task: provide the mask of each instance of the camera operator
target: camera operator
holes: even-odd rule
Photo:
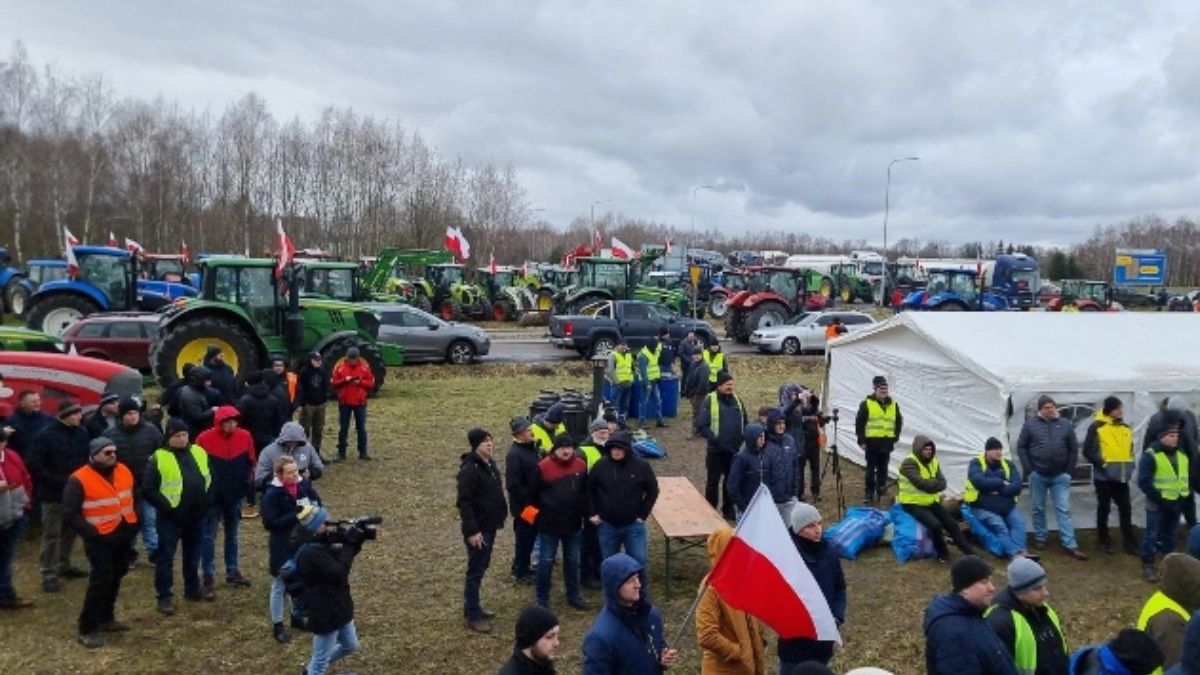
[[[360,552],[365,533],[353,528],[330,530],[327,524],[328,510],[319,506],[306,506],[300,512],[297,533],[307,544],[297,553],[296,567],[304,588],[304,599],[308,614],[307,626],[313,633],[312,655],[306,671],[307,675],[324,675],[329,665],[358,649],[358,640],[353,617],[353,602],[350,591],[349,574],[353,558]]]
[[[799,500],[811,503],[820,501],[821,473],[821,453],[820,434],[825,422],[819,412],[819,397],[811,390],[801,385],[788,384],[785,388],[781,403],[784,407],[788,430],[795,438],[800,455],[799,476]],[[811,496],[806,500],[805,493],[804,477],[806,466],[810,474],[809,487]]]

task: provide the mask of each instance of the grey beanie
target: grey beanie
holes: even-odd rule
[[[1025,557],[1017,557],[1012,560],[1007,569],[1009,587],[1015,592],[1019,593],[1025,591],[1034,589],[1044,584],[1047,576],[1045,570],[1037,563]]]
[[[792,508],[790,516],[790,524],[793,531],[798,533],[807,526],[811,524],[822,520],[819,512],[813,505],[803,502],[799,502]]]
[[[1040,395],[1037,400],[1037,407],[1039,410],[1048,403],[1054,404],[1055,402],[1050,396],[1046,395]]]
[[[92,457],[107,447],[115,447],[115,443],[110,439],[104,436],[100,436],[90,441],[89,446],[89,457]]]
[[[591,422],[589,426],[588,432],[594,432],[608,429],[608,423],[602,419]]]

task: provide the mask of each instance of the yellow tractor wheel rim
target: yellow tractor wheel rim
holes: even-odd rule
[[[819,293],[826,298],[832,297],[833,293],[832,283],[827,279],[823,279],[820,284]]]
[[[217,346],[222,350],[225,363],[236,373],[239,372],[239,363],[238,354],[231,344],[219,338],[208,337],[194,339],[185,344],[180,350],[175,359],[175,373],[182,378],[183,368],[186,364],[201,365],[209,346]]]
[[[848,303],[851,301],[852,297],[850,289],[848,287],[844,287],[841,291],[840,295],[842,302]]]
[[[543,294],[538,296],[537,305],[539,311],[550,311],[552,307],[552,299],[547,295]]]

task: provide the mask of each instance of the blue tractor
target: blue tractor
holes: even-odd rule
[[[68,273],[66,261],[59,259],[36,259],[28,262],[24,270],[11,277],[6,285],[0,286],[3,290],[3,297],[5,309],[17,317],[23,317],[27,312],[30,298],[43,283],[66,278]]]
[[[1009,309],[1008,304],[1003,297],[991,292],[981,290],[976,272],[964,269],[937,269],[929,271],[925,289],[911,292],[903,301],[902,308],[908,310],[935,311],[1001,311]]]
[[[13,289],[17,287],[23,277],[21,270],[12,266],[11,259],[7,247],[0,247],[0,315],[6,310],[8,298]]]
[[[75,278],[66,278],[43,283],[29,299],[27,322],[29,328],[59,336],[74,322],[93,313],[105,311],[155,311],[181,297],[193,297],[198,293],[190,284],[141,279],[139,272],[139,259],[123,249],[98,246],[77,246],[72,249],[78,265],[78,273]]]

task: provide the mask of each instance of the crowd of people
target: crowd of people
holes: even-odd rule
[[[286,565],[295,567],[291,627],[313,632],[313,653],[305,672],[315,675],[327,672],[328,664],[357,649],[348,581],[349,567],[362,541],[326,540],[327,511],[313,486],[330,463],[345,459],[349,420],[357,421],[358,459],[369,460],[365,408],[375,378],[355,347],[348,350],[345,360],[327,373],[319,353],[312,353],[295,373],[281,356],[272,359],[270,368],[237,377],[218,346],[211,346],[201,364],[185,366],[183,377],[165,387],[158,402],[149,406],[107,391],[88,415],[75,400],[60,400],[53,415],[44,412],[38,391],[17,392],[17,409],[0,423],[0,610],[21,610],[34,604],[13,586],[12,564],[24,530],[36,520],[41,528],[39,563],[42,593],[59,593],[65,580],[87,577],[88,583],[77,624],[79,642],[87,648],[103,648],[111,635],[130,629],[113,614],[124,576],[138,565],[138,543],[151,567],[158,613],[175,615],[175,570],[180,569],[185,601],[216,601],[218,532],[223,530],[222,560],[225,585],[232,589],[250,588],[252,575],[243,570],[239,547],[242,519],[261,517],[269,545],[269,608],[272,636],[284,644],[292,639],[284,618]],[[334,397],[338,403],[339,425],[337,456],[322,457],[320,450],[326,405]],[[81,540],[88,571],[74,563],[75,540]],[[261,494],[261,514],[253,507]]]

